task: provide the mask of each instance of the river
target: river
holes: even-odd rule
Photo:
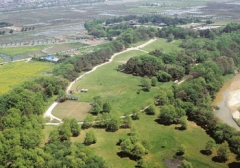
[[[216,95],[216,97],[213,102],[214,107],[215,106],[218,106],[220,109],[215,112],[215,115],[221,120],[225,123],[235,128],[239,131],[240,131],[240,128],[233,119],[232,116],[233,110],[237,107],[235,106],[234,108],[229,106],[229,101],[232,101],[231,93],[234,91],[235,91],[239,88],[236,88],[236,84],[238,85],[240,82],[240,74],[237,74],[231,79],[224,83],[223,87],[222,87]]]

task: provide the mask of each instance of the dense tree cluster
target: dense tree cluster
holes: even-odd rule
[[[0,27],[8,27],[13,25],[13,24],[5,22],[0,21],[2,22],[0,22]]]
[[[148,153],[148,151],[150,148],[150,146],[148,142],[146,141],[140,141],[136,132],[131,132],[127,138],[123,139],[119,139],[118,145],[119,143],[121,150],[121,155],[125,155],[137,161],[139,160]]]

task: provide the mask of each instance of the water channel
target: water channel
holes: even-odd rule
[[[215,100],[214,98],[213,104],[214,106],[218,106],[220,109],[215,112],[215,115],[221,120],[225,123],[235,128],[239,131],[240,131],[240,128],[233,119],[232,116],[232,112],[230,107],[229,109],[228,103],[230,96],[230,92],[237,88],[232,88],[237,85],[236,84],[240,83],[240,74],[237,74],[231,79],[224,83],[223,87],[221,88],[217,94]]]

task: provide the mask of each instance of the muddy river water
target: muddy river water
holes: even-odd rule
[[[237,74],[231,79],[227,81],[219,91],[216,96],[215,100],[213,101],[213,105],[216,106],[218,106],[220,109],[215,112],[215,115],[220,118],[223,122],[235,128],[240,131],[240,128],[233,119],[233,113],[236,113],[237,110],[240,106],[240,95],[238,95],[238,93],[240,90],[240,74]]]

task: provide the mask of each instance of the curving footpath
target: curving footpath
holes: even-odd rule
[[[113,58],[118,55],[132,50],[138,50],[148,53],[140,48],[142,48],[155,41],[158,38],[154,38],[152,39],[151,39],[147,42],[143,44],[136,47],[129,48],[123,51],[113,54],[109,60],[108,61],[96,66],[91,70],[81,75],[68,85],[67,90],[66,88],[66,93],[68,94],[73,84],[80,80],[85,76],[93,72],[98,68],[107,64],[113,61]],[[58,102],[55,101],[47,110],[44,114],[44,118],[49,117],[51,122],[54,118],[55,119],[59,121],[59,123],[53,123],[49,122],[45,124],[47,125],[58,125],[63,122],[62,121],[62,120],[58,118],[53,115],[52,114],[52,110],[57,106]],[[83,122],[79,122],[80,125]]]

